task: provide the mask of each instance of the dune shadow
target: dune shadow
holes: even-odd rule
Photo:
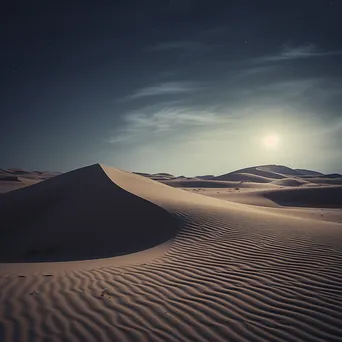
[[[342,186],[328,186],[324,187],[315,187],[297,188],[277,190],[264,193],[264,196],[278,204],[284,206],[312,207],[321,208],[342,208]]]

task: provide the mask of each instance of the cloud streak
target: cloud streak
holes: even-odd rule
[[[163,83],[153,86],[142,88],[135,91],[132,95],[128,96],[129,99],[138,99],[147,97],[167,95],[176,95],[193,92],[199,90],[199,84],[194,82],[178,81],[168,82]]]
[[[305,59],[307,58],[322,57],[337,55],[340,55],[342,52],[340,51],[324,51],[320,49],[317,45],[313,44],[308,44],[299,46],[296,47],[292,47],[285,45],[282,49],[280,53],[273,55],[264,56],[256,59],[256,62],[262,63],[273,62],[278,62],[290,60]]]
[[[120,129],[115,131],[113,135],[107,142],[116,143],[129,142],[140,138],[147,135],[150,137],[153,135],[172,133],[172,134],[195,129],[205,130],[222,125],[226,125],[234,120],[231,117],[223,116],[219,113],[215,112],[214,108],[206,110],[196,110],[195,108],[179,107],[163,107],[161,104],[160,108],[148,107],[140,111],[134,111],[125,115],[125,125]]]

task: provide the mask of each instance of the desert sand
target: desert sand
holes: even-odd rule
[[[0,221],[0,341],[292,341],[342,341],[342,177],[336,174],[325,175],[309,170],[296,170],[280,166],[254,167],[219,176],[177,177],[166,173],[154,174],[136,174],[97,164],[63,174],[1,170]]]

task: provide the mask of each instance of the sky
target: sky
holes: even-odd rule
[[[96,163],[100,163],[126,170],[154,173],[165,172],[180,175],[222,174],[245,167],[264,164],[280,164],[295,168],[306,168],[328,173],[342,171],[342,1],[310,0],[224,0],[135,0],[83,2],[77,1],[18,1],[8,2],[1,12],[1,38],[0,167],[33,170],[66,171]]]

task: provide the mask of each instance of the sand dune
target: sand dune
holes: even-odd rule
[[[274,207],[276,208],[281,207],[280,205],[268,198],[264,196],[265,191],[265,187],[261,184],[256,183],[255,185],[261,185],[261,188],[255,187],[248,188],[246,187],[242,188],[238,188],[224,189],[226,188],[218,189],[210,188],[190,189],[187,190],[194,192],[198,194],[231,202],[255,206],[268,207]],[[254,184],[251,185],[254,186]]]
[[[17,176],[4,174],[0,174],[0,181],[6,181],[19,182],[19,180]]]
[[[274,171],[269,167],[263,166],[265,167],[255,167],[247,168],[236,171],[230,173],[215,177],[216,180],[233,181],[253,181],[260,180],[260,182],[269,182],[275,179],[279,179],[286,178],[286,175]]]
[[[46,179],[51,178],[60,174],[59,172],[50,172],[44,171],[46,172],[38,171],[31,171],[33,172],[16,169],[0,169],[0,175],[8,175],[15,176],[27,179]]]
[[[163,181],[162,183],[173,187],[188,188],[229,188],[235,186],[237,186],[238,182],[230,182],[214,181],[210,180],[190,179],[177,179],[175,180]]]
[[[8,192],[14,190],[19,189],[24,187],[56,176],[60,174],[59,172],[45,172],[35,171],[31,172],[17,169],[0,169],[0,194]]]
[[[273,178],[271,178],[257,174],[248,173],[240,172],[235,172],[228,175],[221,176],[214,178],[216,179],[224,181],[228,181],[247,182],[269,183],[273,181]]]
[[[145,173],[135,172],[135,174],[140,175],[153,180],[160,181],[175,179],[176,177],[170,174],[166,173],[159,173],[153,174]]]
[[[297,171],[303,176],[310,176],[308,177],[315,176],[323,176],[323,174],[319,172],[311,170],[303,169],[295,169],[295,171]]]
[[[123,223],[136,215],[136,225],[148,232],[152,223],[143,220],[144,211],[138,209],[142,204],[151,215],[161,210],[168,223],[174,217],[179,228],[167,250],[148,260],[142,258],[133,265],[116,265],[112,257],[106,266],[92,267],[61,268],[62,262],[38,264],[29,263],[19,272],[14,269],[9,273],[9,264],[0,264],[0,340],[9,341],[204,341],[341,341],[342,301],[342,224],[280,214],[282,209],[260,208],[209,197],[170,187],[150,179],[99,165],[82,169],[3,196],[18,201],[14,204],[8,204],[16,217],[19,206],[23,211],[32,199],[28,191],[36,194],[47,185],[50,193],[44,197],[47,190],[34,197],[41,199],[39,211],[30,210],[32,221],[40,219],[40,213],[53,214],[55,206],[67,202],[70,216],[75,214],[75,199],[87,207],[78,206],[77,215],[91,219],[92,214],[102,221],[97,208],[103,206],[102,197],[108,202],[114,193],[117,199],[126,196],[125,205],[118,210],[111,208],[114,214],[111,218],[116,223],[115,216],[125,214]],[[333,195],[337,204],[339,191],[332,187],[320,193],[325,199]],[[301,191],[301,201],[311,198],[310,188],[293,188],[292,192]],[[102,229],[98,221],[90,223],[83,221],[89,229]],[[76,250],[84,239],[80,238],[73,243]],[[58,227],[63,230],[63,223],[67,224],[67,215]],[[76,195],[69,200],[70,186]],[[158,224],[158,230],[164,231],[164,224]],[[69,225],[69,233],[78,226]],[[106,244],[107,237],[102,237],[102,242]],[[28,233],[27,242],[33,239]]]
[[[264,171],[277,174],[289,176],[300,176],[303,174],[299,171],[294,169],[292,169],[283,165],[264,165],[255,167],[255,168],[260,171]]]
[[[298,186],[307,185],[309,182],[305,180],[297,178],[283,178],[283,179],[272,181],[272,184],[276,184],[277,185],[294,187]]]
[[[211,180],[216,176],[212,175],[202,175],[200,176],[195,176],[194,178],[206,180]]]
[[[341,174],[335,173],[331,173],[333,174],[329,174],[320,176],[321,177],[333,179],[337,178],[341,178],[342,176]]]
[[[310,204],[310,197],[312,192],[316,192],[319,196],[321,187],[315,189],[313,184],[311,190],[302,192],[300,189],[301,197],[301,202],[293,203],[285,203],[285,206],[271,199],[270,193],[274,192],[273,197],[277,197],[277,194],[287,191],[291,197],[291,189],[281,188],[276,189],[272,188],[268,190],[264,188],[243,188],[239,190],[233,189],[212,189],[208,188],[196,189],[189,189],[189,191],[195,191],[199,194],[227,201],[252,206],[257,206],[259,210],[279,215],[283,215],[320,221],[342,223],[342,208],[336,202],[333,195],[332,200],[326,197],[325,205],[321,207],[316,204],[314,205]]]
[[[242,169],[230,173],[215,177],[214,180],[227,181],[239,181],[248,182],[271,183],[284,186],[295,186],[306,185],[310,186],[310,183],[328,185],[326,184],[337,185],[342,185],[342,176],[338,174],[325,175],[316,171],[301,169],[293,169],[280,165],[262,165],[264,166],[259,166]]]
[[[177,224],[170,214],[158,207],[126,191],[115,185],[115,175],[110,179],[99,164],[70,172],[24,189],[17,190],[0,197],[1,238],[0,245],[0,261],[22,261],[33,260],[37,261],[89,259],[131,253],[157,245],[173,237],[177,231]]]
[[[229,201],[244,204],[249,204],[258,206],[271,207],[289,206],[294,207],[331,208],[342,208],[342,186],[319,186],[312,184],[310,187],[306,186],[298,188],[290,185],[285,188],[271,188],[267,189],[263,188],[257,189],[257,187],[253,188],[244,187],[236,191],[231,191],[224,189],[216,190],[218,189],[201,189],[200,193],[204,195]]]
[[[289,206],[321,207],[342,208],[342,186],[326,186],[324,187],[299,188],[291,189],[284,189],[280,191],[275,190],[264,192],[264,196],[279,204]]]
[[[330,185],[342,185],[342,177],[334,177],[330,178],[330,177],[325,176],[323,177],[317,177],[303,178],[313,184]]]
[[[254,188],[252,189],[259,188],[265,189],[272,188],[278,188],[280,187],[272,182],[268,183],[254,182],[250,181],[246,182],[242,181],[222,181],[210,180],[188,179],[177,179],[173,180],[161,181],[162,183],[173,187],[180,188],[185,188],[183,189],[190,188],[199,190],[202,189],[214,189],[237,188]]]

